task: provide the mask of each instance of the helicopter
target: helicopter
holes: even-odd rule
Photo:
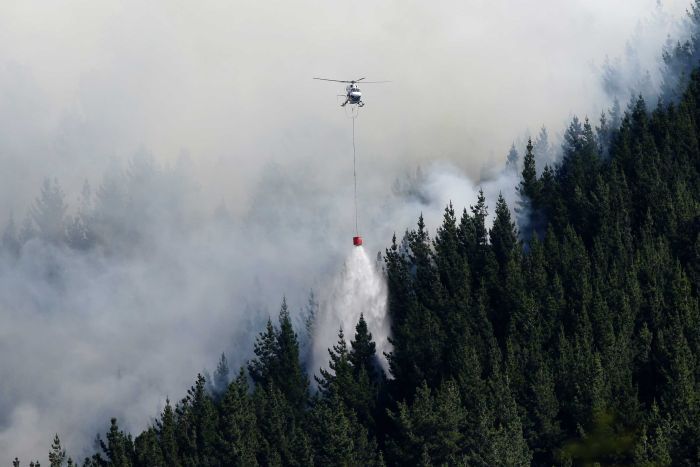
[[[348,83],[346,87],[346,95],[345,93],[346,100],[340,105],[344,108],[347,104],[356,105],[362,108],[365,104],[362,100],[362,93],[357,83],[364,80],[365,77],[354,80],[339,80],[315,77],[312,79],[335,82]],[[391,81],[364,81],[363,84],[367,84],[386,83]]]

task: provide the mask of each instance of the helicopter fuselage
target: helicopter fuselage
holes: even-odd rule
[[[343,106],[349,103],[355,105],[363,106],[364,104],[361,99],[362,95],[361,91],[358,86],[354,84],[351,84],[346,87],[346,95],[347,99]]]

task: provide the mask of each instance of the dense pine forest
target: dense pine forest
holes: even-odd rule
[[[596,123],[574,118],[565,132],[561,160],[553,166],[536,167],[532,142],[524,149],[518,205],[509,207],[502,196],[491,208],[482,194],[469,209],[458,212],[446,205],[442,224],[433,233],[420,216],[416,228],[394,238],[383,254],[392,331],[388,374],[381,369],[372,336],[363,318],[354,329],[340,330],[337,344],[328,350],[329,369],[310,375],[304,371],[299,340],[284,300],[277,320],[269,321],[256,340],[253,357],[243,369],[229,369],[224,357],[210,380],[198,374],[184,399],[169,402],[148,429],[136,435],[126,433],[113,418],[108,432],[97,437],[95,455],[77,463],[69,459],[57,435],[50,447],[49,465],[115,466],[350,466],[467,465],[471,466],[574,465],[700,465],[700,70],[695,70],[697,45],[691,41],[666,52],[668,76],[663,98],[653,108],[640,97],[632,100],[624,112],[610,111]],[[528,221],[518,230],[511,212]],[[694,7],[690,17],[700,25],[700,8]]]

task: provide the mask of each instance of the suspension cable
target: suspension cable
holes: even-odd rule
[[[356,236],[359,236],[358,221],[357,195],[357,184],[356,161],[355,134],[355,117],[352,117],[352,132],[353,154],[353,166],[354,188],[354,202],[355,224],[355,228]]]

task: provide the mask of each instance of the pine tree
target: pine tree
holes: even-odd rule
[[[110,428],[106,435],[106,441],[99,440],[99,444],[106,457],[108,465],[116,467],[133,467],[134,451],[133,441],[130,436],[119,429],[116,418],[112,418]]]
[[[409,266],[406,253],[399,249],[395,233],[392,238],[392,243],[390,248],[386,249],[384,257],[385,261],[386,278],[388,286],[388,313],[391,318],[392,328],[392,333],[396,334],[399,333],[411,309],[416,305],[415,300],[416,300],[409,272]]]
[[[518,172],[519,155],[515,147],[515,143],[513,143],[510,149],[506,159],[506,170],[516,173]]]
[[[545,362],[541,362],[530,379],[527,399],[523,401],[529,412],[529,416],[526,421],[528,425],[524,427],[524,435],[529,447],[533,450],[533,460],[538,463],[546,463],[551,464],[555,460],[553,454],[561,442],[562,434],[558,418],[559,406],[555,390],[554,374]]]
[[[67,243],[71,248],[79,250],[87,250],[95,245],[96,237],[93,229],[92,208],[92,191],[87,179],[83,184],[77,213],[73,216],[68,218],[66,227]]]
[[[599,146],[599,151],[602,156],[607,157],[609,154],[613,131],[609,123],[605,112],[601,112],[599,122],[599,126],[595,127],[596,133],[596,138],[598,142]]]
[[[199,373],[194,385],[188,391],[186,397],[181,400],[176,409],[176,418],[177,422],[175,435],[182,465],[209,465],[216,466],[215,449],[219,442],[216,427],[218,423],[217,415],[212,402],[206,391],[206,379]]]
[[[62,467],[66,459],[66,451],[62,448],[60,440],[58,434],[55,434],[54,440],[52,444],[50,453],[49,454],[49,459],[50,467]]]
[[[302,361],[307,368],[309,364],[313,359],[313,343],[316,321],[319,311],[319,304],[313,290],[310,290],[307,304],[304,310],[303,318],[304,328],[304,332],[301,349]]]
[[[280,329],[277,339],[276,373],[274,376],[275,385],[280,389],[290,403],[293,409],[299,414],[307,406],[308,392],[308,380],[304,371],[301,366],[299,352],[299,347],[296,334],[293,329],[286,302],[283,298],[279,317]]]
[[[488,207],[485,203],[485,196],[482,189],[480,189],[478,196],[476,205],[470,207],[472,212],[474,229],[475,245],[478,247],[484,248],[487,243],[487,238],[488,232],[486,228],[486,219],[488,215]]]
[[[489,236],[494,254],[501,271],[504,272],[507,264],[514,252],[517,242],[517,235],[515,227],[515,223],[511,220],[510,212],[505,200],[500,193],[495,210],[496,216],[493,225],[489,232]]]
[[[537,177],[532,141],[529,139],[526,153],[523,164],[522,177],[517,190],[519,197],[516,210],[520,218],[524,218],[526,220],[520,220],[521,224],[528,222],[528,227],[531,232],[541,232],[543,225],[543,220],[539,211],[541,203],[540,196],[540,182]],[[527,232],[525,236],[528,237],[530,232]]]
[[[404,388],[410,387],[411,382],[419,378],[416,374],[417,370],[416,363],[417,350],[415,345],[417,321],[422,318],[431,318],[420,313],[417,299],[410,270],[411,266],[408,256],[404,249],[399,249],[395,234],[392,239],[392,244],[385,254],[386,273],[388,288],[388,313],[391,319],[391,334],[390,341],[394,347],[392,352],[387,356],[391,373],[396,381],[401,381],[392,388],[402,395],[398,397],[408,397],[408,394],[403,394]]]
[[[341,327],[338,333],[338,343],[328,350],[330,358],[329,365],[330,371],[320,369],[321,378],[316,377],[320,392],[327,398],[335,396],[341,401],[348,405],[350,401],[350,394],[354,389],[353,367],[350,361],[346,341]]]
[[[346,414],[346,410],[338,394],[332,393],[327,398],[315,404],[310,415],[311,421],[312,437],[315,441],[314,450],[315,454],[314,461],[316,465],[336,465],[341,466],[360,465],[358,462],[355,443],[353,437],[352,423]]]
[[[252,401],[248,393],[248,384],[242,367],[237,377],[228,387],[221,400],[219,421],[220,445],[218,450],[223,465],[241,465],[252,466],[257,465],[256,453],[258,449],[257,422]]]
[[[176,427],[175,414],[169,401],[166,398],[166,404],[159,421],[156,424],[156,429],[162,453],[164,465],[175,467],[181,466],[178,453],[176,435]]]
[[[135,453],[134,465],[140,467],[166,467],[161,449],[159,445],[158,436],[156,430],[152,427],[138,435],[134,441]]]
[[[482,419],[483,429],[486,436],[486,445],[481,447],[480,457],[484,459],[488,465],[526,466],[531,464],[532,454],[524,437],[521,419],[517,409],[517,405],[512,396],[508,380],[502,376],[500,372],[496,372],[488,383],[488,390],[491,395],[489,403]]]
[[[271,319],[268,319],[265,331],[259,334],[254,346],[254,352],[257,357],[248,363],[248,370],[251,377],[254,382],[264,387],[273,382],[274,375],[277,371],[278,339],[277,332],[272,323]]]
[[[314,442],[314,465],[364,465],[372,467],[381,465],[381,456],[377,449],[377,444],[373,439],[368,437],[366,428],[357,423],[353,412],[348,410],[337,395],[333,394],[330,397],[318,400],[311,410],[309,423],[311,430],[311,438]]]
[[[216,395],[222,394],[226,389],[228,385],[229,381],[229,370],[228,363],[226,357],[224,353],[222,353],[218,364],[216,369],[214,373],[214,387]]]
[[[451,202],[445,209],[442,226],[438,230],[434,243],[436,265],[439,278],[448,296],[449,306],[454,307],[466,307],[470,290],[470,276],[466,260],[460,253],[459,236],[454,209]],[[449,320],[449,316],[444,317]]]
[[[412,289],[408,297],[409,301],[399,326],[394,325],[395,334],[397,345],[390,360],[391,371],[395,378],[392,385],[396,397],[401,398],[410,397],[410,393],[404,393],[405,388],[411,388],[425,380],[431,385],[438,384],[442,365],[445,340],[440,314],[444,309],[444,291],[441,285],[434,259],[429,236],[422,216],[420,216],[416,230],[407,233],[408,254],[403,267]]]
[[[351,348],[348,355],[348,359],[352,366],[354,382],[354,391],[351,406],[357,416],[358,422],[362,425],[372,434],[376,432],[377,417],[382,415],[375,412],[380,405],[380,399],[384,381],[384,375],[379,365],[376,354],[376,345],[369,332],[363,315],[361,313],[356,329],[354,338],[351,342]]]
[[[65,219],[67,207],[64,200],[64,195],[59,185],[57,180],[45,179],[42,186],[40,195],[35,201],[31,211],[32,218],[38,228],[39,234],[42,239],[48,242],[55,243],[62,243],[65,239]]]
[[[211,399],[206,391],[206,380],[200,373],[197,377],[195,384],[188,392],[188,397],[190,401],[190,410],[192,423],[191,428],[191,439],[195,440],[196,451],[195,455],[199,463],[212,466],[217,465],[215,458],[215,448],[218,443],[217,422],[217,414],[215,410]]]
[[[540,188],[535,165],[535,160],[532,141],[528,140],[527,150],[524,160],[522,173],[522,178],[519,185],[519,193],[522,198],[526,198],[533,208],[538,206]]]
[[[542,167],[553,162],[554,157],[552,153],[552,148],[549,142],[549,137],[547,129],[543,126],[537,136],[533,144],[533,151],[536,163],[538,165]]]
[[[443,293],[434,259],[432,254],[430,238],[422,214],[418,218],[417,230],[409,232],[408,237],[409,246],[410,250],[409,255],[410,260],[415,270],[414,279],[414,288],[419,302],[425,307],[431,310],[433,313],[439,309],[442,301]]]
[[[270,384],[266,387],[258,386],[254,391],[253,395],[257,424],[257,430],[259,434],[259,444],[256,458],[261,465],[288,465],[295,460],[292,455],[292,448],[295,432],[293,425],[294,415],[293,411],[285,397],[274,385]]]
[[[673,461],[671,457],[669,444],[672,428],[671,420],[660,415],[658,405],[653,404],[649,418],[649,425],[644,427],[643,431],[635,446],[633,460],[635,465],[639,465],[644,467],[661,466],[671,466]]]
[[[419,465],[420,461],[428,459],[438,465],[445,463],[455,463],[459,457],[463,440],[462,433],[465,417],[460,401],[458,388],[453,381],[446,381],[434,395],[424,382],[418,389],[412,406],[402,402],[398,404],[397,411],[389,414],[396,427],[395,435],[387,442],[393,461],[398,465]]]
[[[351,349],[348,355],[348,359],[352,366],[355,377],[357,378],[363,369],[371,379],[375,381],[378,365],[376,354],[376,345],[372,338],[372,334],[369,331],[362,312],[356,326],[354,338],[351,342]]]
[[[435,259],[438,273],[445,295],[441,308],[438,315],[442,322],[442,326],[445,331],[445,341],[446,347],[443,352],[443,372],[445,377],[454,377],[458,370],[456,362],[462,357],[456,353],[457,347],[451,344],[467,331],[468,325],[467,311],[469,307],[472,281],[466,256],[460,252],[460,236],[451,202],[445,209],[442,226],[438,230],[434,241]]]

